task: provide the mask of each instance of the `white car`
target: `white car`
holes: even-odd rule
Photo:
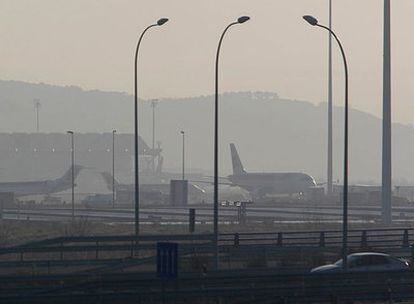
[[[357,253],[351,254],[347,256],[348,268],[348,272],[357,272],[380,271],[385,271],[408,270],[410,267],[408,262],[404,260],[393,257],[387,254],[371,252],[365,252],[361,253]],[[311,271],[311,273],[337,273],[342,271],[342,259],[332,264],[326,265],[314,268]]]

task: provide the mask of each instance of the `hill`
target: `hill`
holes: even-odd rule
[[[222,175],[231,173],[231,163],[228,144],[234,141],[247,171],[300,171],[309,173],[319,180],[324,180],[326,168],[326,102],[315,105],[310,102],[284,99],[272,92],[236,92],[222,94],[220,100],[220,170]],[[117,128],[118,132],[129,133],[133,131],[133,98],[129,94],[114,92],[88,91],[72,86],[61,87],[42,84],[32,84],[15,81],[0,81],[0,132],[33,132],[35,128],[34,98],[39,98],[42,106],[40,112],[40,127],[42,132],[64,132],[69,129],[84,133],[89,132],[105,133]],[[164,151],[165,166],[178,171],[181,164],[181,139],[180,130],[186,130],[186,150],[187,168],[198,169],[211,172],[213,157],[213,95],[159,100],[156,110],[156,127],[157,141],[161,140]],[[352,182],[379,182],[381,177],[381,119],[370,114],[352,109],[350,115],[350,178]],[[393,124],[393,172],[395,183],[402,184],[414,184],[414,174],[410,164],[414,151],[414,127],[407,125]],[[341,179],[342,170],[343,130],[343,107],[334,107],[334,179]],[[140,134],[151,147],[152,125],[152,110],[149,101],[140,101]]]

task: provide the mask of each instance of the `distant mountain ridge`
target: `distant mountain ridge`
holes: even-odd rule
[[[229,143],[234,142],[239,151],[243,163],[248,171],[300,171],[309,173],[319,180],[324,180],[326,173],[326,103],[315,105],[310,102],[284,99],[271,92],[236,92],[222,94],[220,98],[220,170],[222,176],[231,173],[231,163],[229,153]],[[111,132],[114,128],[120,132],[129,133],[133,132],[133,97],[125,93],[96,91],[88,91],[72,86],[61,87],[44,84],[33,84],[17,81],[0,81],[0,132],[33,132],[35,128],[34,98],[40,99],[40,129],[44,132],[64,132],[70,128],[78,132]],[[159,99],[156,109],[156,141],[162,141],[166,167],[178,169],[181,165],[181,143],[180,130],[186,130],[186,167],[212,171],[213,149],[213,96]],[[381,119],[370,114],[352,109],[350,113],[350,178],[352,182],[366,182],[379,183],[381,176]],[[414,184],[414,176],[412,160],[414,153],[414,127],[407,125],[393,124],[393,168],[394,184]],[[342,175],[343,107],[334,107],[334,178],[340,180]],[[149,101],[142,101],[140,105],[140,134],[151,147],[152,136],[152,109]]]

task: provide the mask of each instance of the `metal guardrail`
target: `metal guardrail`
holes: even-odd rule
[[[200,234],[196,235],[145,235],[137,237],[128,235],[110,236],[87,236],[61,237],[32,242],[21,245],[9,247],[4,247],[0,248],[0,255],[13,253],[46,252],[69,252],[92,251],[121,251],[139,249],[151,249],[155,248],[157,242],[166,241],[178,242],[182,244],[187,244],[199,245],[201,241],[203,243],[212,241],[213,236],[209,234]]]
[[[279,232],[262,232],[240,233],[223,233],[219,235],[219,240],[220,244],[225,245],[233,244],[234,245],[254,243],[269,243],[276,244],[280,246],[317,246],[321,247],[340,244],[342,239],[342,230],[325,230],[323,231],[301,231]],[[183,242],[192,241],[210,241],[214,238],[212,234],[181,234],[177,235],[142,235],[138,237],[130,235],[89,236],[60,237],[31,242],[17,246],[7,247],[0,247],[0,254],[27,249],[31,249],[39,247],[50,247],[70,244],[89,243],[101,244],[106,243],[132,243],[130,242],[147,243],[165,241]],[[414,240],[414,228],[381,228],[377,229],[353,229],[348,231],[348,238],[350,243],[364,247],[372,245],[381,244],[394,246],[399,244],[403,247],[408,247]]]
[[[342,245],[342,231],[338,230],[326,230],[324,231],[302,231],[284,232],[244,233],[220,234],[220,244],[231,244],[235,245],[264,243],[269,244],[275,244],[281,247],[304,247],[308,246],[319,247],[337,247]],[[414,242],[414,228],[381,228],[379,229],[353,229],[348,231],[348,242],[350,247],[367,248],[407,247]]]
[[[123,260],[136,258],[136,253],[144,253],[140,258],[147,258],[155,255],[156,242],[163,242],[167,241],[179,243],[179,254],[183,256],[190,253],[207,254],[213,252],[213,234],[183,234],[181,235],[143,235],[138,238],[130,235],[108,236],[61,237],[31,242],[17,246],[0,248],[0,269],[12,265],[24,267],[31,264],[39,267],[59,265],[66,266],[102,264],[111,264],[122,263]],[[256,252],[263,252],[268,253],[281,251],[286,252],[322,252],[326,251],[335,252],[341,247],[342,232],[337,230],[328,230],[324,231],[307,231],[248,233],[220,234],[219,241],[221,255],[230,255],[243,253],[247,255]],[[381,229],[349,230],[349,249],[354,250],[361,250],[384,251],[410,257],[412,256],[410,244],[414,243],[414,228],[385,228]]]

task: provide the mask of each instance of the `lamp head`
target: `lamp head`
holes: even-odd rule
[[[157,25],[160,26],[166,23],[169,19],[167,18],[162,18],[157,21]]]
[[[310,25],[315,26],[318,24],[318,20],[312,16],[310,15],[307,15],[303,16],[303,19],[309,23]]]
[[[241,24],[249,20],[251,18],[248,16],[242,16],[238,18],[237,21],[240,25]]]
[[[68,132],[67,130],[67,134],[73,134],[74,132],[69,130]]]
[[[184,135],[185,132],[183,131],[179,132]]]

